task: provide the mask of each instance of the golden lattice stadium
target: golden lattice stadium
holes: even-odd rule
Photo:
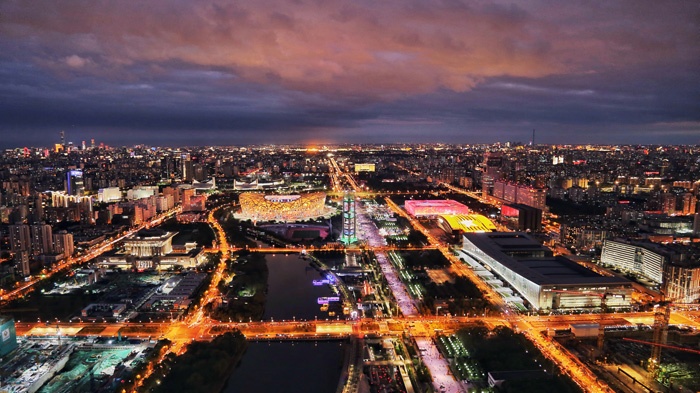
[[[331,212],[325,206],[326,194],[321,192],[304,194],[284,195],[268,195],[261,193],[251,193],[242,193],[239,198],[241,208],[241,212],[238,218],[243,219],[250,219],[254,221],[267,221],[290,222],[300,221],[312,218],[323,216]]]

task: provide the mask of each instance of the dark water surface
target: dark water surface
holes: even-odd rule
[[[344,341],[328,341],[278,342],[250,342],[248,348],[239,365],[233,372],[222,393],[295,393],[331,393],[335,392],[339,381],[345,347],[350,344]]]
[[[285,255],[281,254],[273,255],[267,254],[266,259],[269,272],[267,301],[264,316],[265,321],[272,318],[276,321],[281,320],[304,319],[308,320],[329,318],[327,312],[320,311],[320,306],[317,302],[318,297],[336,296],[328,286],[313,286],[312,280],[323,278],[318,271],[310,267],[309,261],[299,258],[298,254]]]

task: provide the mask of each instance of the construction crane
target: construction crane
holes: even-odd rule
[[[671,303],[663,301],[664,296],[662,292],[662,302],[655,306],[653,332],[653,343],[652,352],[649,360],[648,369],[652,377],[656,378],[659,372],[661,359],[661,350],[666,345],[671,308]]]
[[[667,348],[691,353],[700,354],[700,350],[684,347],[666,344],[661,344],[652,342],[629,338],[624,337],[623,340],[656,347]]]

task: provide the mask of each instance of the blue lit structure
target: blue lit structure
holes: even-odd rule
[[[84,190],[83,175],[83,170],[71,170],[67,172],[66,179],[66,191],[68,195],[83,195]]]

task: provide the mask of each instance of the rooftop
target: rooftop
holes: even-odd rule
[[[440,218],[446,222],[453,230],[457,230],[465,232],[488,232],[496,230],[495,225],[485,216],[477,214],[460,214],[456,215],[441,215]]]
[[[555,257],[549,249],[543,246],[526,234],[518,232],[493,232],[489,233],[468,233],[464,235],[465,240],[469,241],[485,253],[521,276],[539,285],[601,285],[622,284],[629,283],[625,279],[617,277],[606,277],[587,269],[568,259],[560,256]]]

